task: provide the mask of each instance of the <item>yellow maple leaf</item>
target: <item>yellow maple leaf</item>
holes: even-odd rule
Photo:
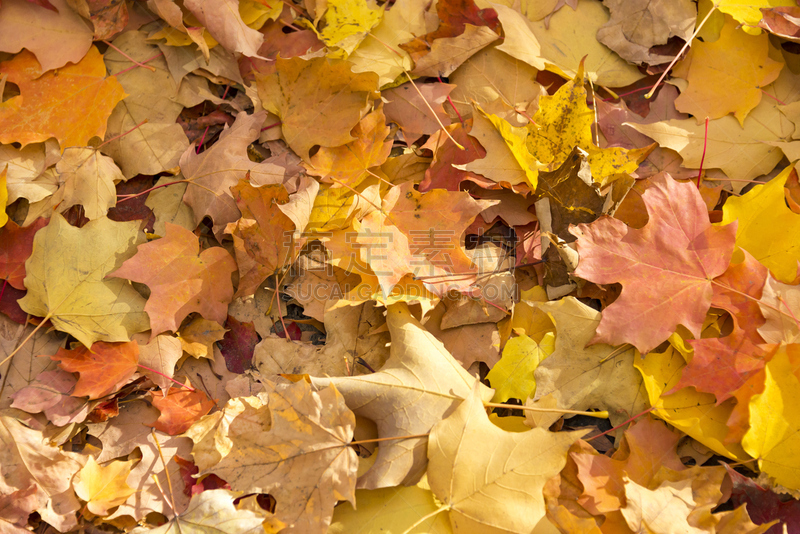
[[[365,38],[372,28],[378,24],[383,14],[383,7],[377,7],[373,1],[363,0],[328,0],[327,5],[327,10],[323,16],[324,28],[318,32],[319,37],[330,47],[339,49],[328,53],[329,57],[346,57],[356,49]]]
[[[800,418],[800,412],[795,409],[796,399],[800,397],[800,380],[797,375],[800,365],[800,352],[794,349],[797,345],[788,346],[783,345],[766,365],[766,373],[763,393],[755,395],[751,398],[749,405],[750,417],[750,427],[741,442],[745,450],[758,460],[760,470],[772,477],[780,484],[793,489],[800,489]]]
[[[654,407],[653,414],[690,436],[719,454],[738,460],[749,459],[748,453],[737,443],[726,443],[725,439],[728,432],[727,422],[731,412],[733,400],[717,405],[715,395],[708,393],[697,392],[693,387],[684,388],[665,396],[678,382],[681,376],[681,371],[686,364],[684,357],[675,346],[684,347],[683,340],[675,333],[670,339],[671,345],[666,351],[660,353],[653,351],[635,361],[633,365],[642,374],[650,405]]]
[[[724,203],[722,226],[738,219],[736,244],[749,252],[760,262],[771,270],[777,279],[788,283],[793,281],[797,273],[797,262],[800,258],[800,243],[796,238],[800,229],[800,215],[794,213],[785,204],[784,186],[792,171],[793,167],[787,167],[784,171],[764,185],[757,186],[741,197],[731,197]]]
[[[595,113],[586,105],[587,94],[584,84],[583,68],[581,65],[575,78],[567,82],[553,96],[541,96],[539,103],[539,110],[533,118],[535,124],[531,126],[527,142],[528,151],[541,163],[547,165],[547,170],[552,170],[561,166],[574,147],[579,147],[589,152],[589,162],[594,180],[598,182],[613,174],[628,173],[633,172],[652,149],[651,147],[629,150],[618,148],[601,149],[593,143],[591,129]]]
[[[134,489],[129,486],[126,481],[134,461],[113,461],[101,467],[90,455],[87,463],[76,475],[73,483],[73,487],[78,496],[87,503],[88,510],[94,514],[101,516],[108,515],[109,510],[125,502],[129,496],[134,493]]]
[[[555,337],[553,333],[547,333],[539,344],[525,335],[510,339],[504,348],[502,357],[489,372],[486,378],[496,391],[492,401],[501,403],[513,397],[524,401],[536,391],[534,372],[539,363],[552,353],[555,349]]]
[[[106,67],[97,48],[91,47],[81,61],[56,70],[43,73],[37,60],[31,52],[24,51],[9,61],[0,63],[0,77],[7,75],[7,81],[19,86],[20,94],[0,103],[0,143],[20,143],[24,146],[31,143],[44,141],[53,136],[60,142],[62,150],[70,146],[85,146],[93,136],[103,137],[106,130],[106,122],[114,107],[127,95],[115,77],[106,77]]]
[[[675,107],[680,111],[694,115],[699,120],[705,118],[716,119],[733,112],[741,126],[748,113],[758,105],[762,97],[762,88],[776,80],[784,64],[768,57],[769,45],[767,35],[750,35],[741,30],[733,19],[729,17],[717,41],[709,43],[695,40],[685,59],[675,65],[674,74],[689,81],[688,86],[675,101]]]
[[[761,8],[769,8],[785,6],[796,6],[795,0],[718,0],[713,4],[722,12],[730,15],[742,25],[743,30],[748,33],[756,35],[762,33],[758,25],[762,18]]]
[[[0,207],[2,207],[2,210],[0,210],[0,227],[2,227],[6,224],[8,220],[8,216],[5,210],[6,205],[8,198],[7,181],[6,177],[7,173],[7,165],[0,173]]]

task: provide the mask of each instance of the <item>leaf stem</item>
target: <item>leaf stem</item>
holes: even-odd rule
[[[145,370],[161,376],[177,384],[182,387],[194,392],[196,391],[195,389],[182,383],[167,375],[149,367],[137,363],[137,366]]]
[[[408,534],[414,530],[417,527],[430,518],[435,516],[444,511],[448,511],[451,509],[451,505],[447,504],[444,504],[437,509],[430,513],[422,517],[405,530],[402,534]]]
[[[573,410],[553,408],[541,408],[522,405],[517,405],[498,403],[483,403],[486,408],[499,408],[512,409],[544,413],[560,413],[572,415],[581,415],[605,419],[609,417],[608,411],[602,411],[594,412]]]
[[[700,189],[701,177],[702,177],[704,160],[706,153],[707,146],[708,130],[709,119],[707,116],[705,119],[704,140],[703,149],[697,179],[697,186],[698,190]]]
[[[103,146],[124,136],[129,134],[143,125],[148,122],[148,119],[145,119],[129,130],[123,133],[109,139],[105,141],[96,147],[94,148],[99,149]]]
[[[150,66],[139,62],[110,42],[106,40],[101,41],[130,61],[134,63],[135,66],[141,67],[145,68],[154,72],[156,71],[155,67]]]
[[[624,422],[604,432],[591,437],[586,439],[585,441],[589,441],[609,433],[620,428],[638,418],[654,410],[656,407],[652,406],[647,409],[635,415]]]
[[[645,96],[646,99],[650,99],[653,95],[666,76],[681,57],[688,47],[689,48],[692,42],[717,8],[717,4],[714,4],[700,24],[696,28],[694,32],[681,49],[658,80],[652,87],[650,91]]]
[[[142,66],[149,69],[155,70],[154,68],[146,65],[145,64],[163,55],[164,53],[160,52],[154,55],[140,63],[135,64],[121,71],[113,76],[118,77],[123,74],[127,73],[129,71]]]

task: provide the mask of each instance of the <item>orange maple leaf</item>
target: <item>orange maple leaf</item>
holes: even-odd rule
[[[166,223],[166,237],[139,246],[136,255],[123,263],[122,267],[108,276],[127,279],[146,284],[152,291],[145,307],[151,322],[151,339],[167,330],[177,331],[184,318],[194,311],[223,325],[227,317],[227,307],[233,296],[231,274],[237,270],[236,262],[224,248],[215,247],[200,252],[198,238],[191,232],[177,225]]]
[[[215,403],[211,400],[200,390],[192,389],[189,380],[185,383],[189,388],[179,387],[171,387],[166,397],[162,396],[160,392],[151,392],[153,404],[161,413],[153,427],[170,435],[182,434],[196,421],[206,414],[214,407]]]
[[[135,342],[116,343],[96,342],[89,349],[82,345],[72,350],[60,348],[56,354],[49,357],[55,361],[60,361],[59,367],[66,371],[79,373],[79,380],[70,396],[77,397],[87,396],[92,400],[114,393],[130,379],[137,370],[139,354],[139,345]]]
[[[86,146],[93,136],[104,138],[108,118],[114,108],[126,95],[123,88],[115,77],[106,77],[106,68],[102,56],[93,45],[81,61],[53,71],[42,73],[40,65],[33,54],[25,50],[9,61],[0,64],[0,76],[7,75],[7,80],[19,86],[20,94],[0,104],[0,143],[20,143],[24,146],[31,143],[42,142],[54,136],[59,142],[62,150],[71,146]]]

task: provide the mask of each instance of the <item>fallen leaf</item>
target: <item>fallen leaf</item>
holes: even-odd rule
[[[32,3],[19,0],[4,0],[0,8],[0,51],[14,53],[20,52],[24,48],[36,55],[43,72],[64,67],[68,63],[78,64],[90,48],[92,43],[92,33],[81,17],[70,8],[66,0],[53,0],[52,9],[40,9]]]
[[[231,448],[214,466],[201,470],[201,474],[211,472],[229,482],[233,488],[239,488],[245,491],[271,494],[277,500],[276,517],[289,526],[287,532],[324,532],[330,522],[336,500],[347,500],[353,503],[356,472],[356,453],[346,445],[351,441],[355,418],[334,386],[316,392],[305,380],[291,385],[278,385],[269,394],[268,405],[247,409],[230,423]]]
[[[594,336],[598,324],[602,322],[601,314],[581,303],[573,297],[566,297],[558,301],[534,304],[535,308],[546,313],[556,328],[555,350],[535,369],[536,392],[535,400],[550,395],[555,396],[559,408],[576,410],[599,409],[608,410],[612,425],[618,425],[646,408],[641,382],[631,365],[636,360],[636,351],[627,346],[621,350],[602,344],[587,345]]]
[[[534,372],[537,366],[555,350],[555,339],[552,334],[548,334],[538,343],[524,335],[509,340],[504,347],[502,357],[490,370],[486,378],[495,390],[492,402],[503,403],[510,398],[514,398],[524,401],[536,392],[536,382],[534,378]]]
[[[139,345],[139,363],[141,367],[141,372],[160,387],[165,397],[173,382],[169,379],[174,375],[175,365],[183,355],[182,344],[179,338],[166,335],[158,335],[147,344]]]
[[[799,354],[792,344],[792,351],[784,346],[767,362],[764,390],[750,399],[750,428],[742,440],[742,445],[749,454],[758,460],[759,469],[773,478],[777,483],[792,489],[800,489],[800,464],[793,452],[798,446],[798,430],[800,430],[800,418],[792,408],[792,398],[800,394],[800,380],[796,374],[800,365]]]
[[[53,214],[48,225],[34,236],[33,251],[26,263],[25,285],[29,292],[18,303],[27,312],[40,317],[49,317],[57,328],[71,334],[87,347],[96,341],[127,341],[131,334],[147,330],[149,325],[144,309],[144,299],[124,280],[106,280],[105,276],[133,255],[133,246],[138,236],[138,222],[116,223],[104,217],[90,222],[81,228],[72,227],[60,214]],[[93,303],[89,310],[85,305],[86,301]]]
[[[712,281],[727,269],[732,255],[735,226],[713,227],[708,220],[707,209],[693,185],[676,183],[672,178],[653,179],[653,185],[642,195],[650,216],[648,224],[640,230],[632,229],[616,219],[602,218],[589,225],[580,225],[570,230],[578,237],[579,265],[574,274],[596,283],[606,284],[619,282],[623,284],[622,296],[604,310],[597,334],[591,341],[616,345],[629,342],[645,354],[663,341],[681,324],[698,337],[712,298]],[[650,281],[656,278],[661,281],[656,293]]]
[[[391,532],[395,531],[413,534],[451,534],[452,530],[446,517],[441,513],[425,519],[429,514],[433,514],[438,508],[430,490],[416,486],[404,487],[403,486],[373,490],[359,490],[355,492],[358,508],[353,508],[347,501],[336,506],[331,524],[328,530],[329,534],[344,534],[352,532]]]
[[[386,122],[382,107],[368,114],[354,127],[351,133],[356,139],[348,144],[333,148],[322,147],[311,159],[309,164],[304,165],[307,169],[309,174],[320,177],[324,182],[332,182],[334,187],[356,188],[366,178],[374,172],[373,168],[379,166],[386,161],[390,153],[392,146],[391,140],[387,140],[390,130]]]
[[[158,430],[174,436],[184,433],[192,424],[210,411],[214,406],[214,402],[209,400],[205,393],[192,387],[188,379],[184,387],[174,386],[169,389],[166,396],[152,395],[152,404],[160,411],[160,415],[153,427]]]
[[[229,315],[224,325],[227,329],[222,340],[218,341],[218,346],[225,359],[226,366],[233,373],[241,374],[251,367],[251,362],[253,358],[254,350],[259,341],[259,338],[254,327],[253,323],[240,322]]]
[[[350,131],[361,119],[377,87],[377,75],[370,73],[354,74],[346,61],[317,58],[308,61],[298,58],[280,59],[276,59],[277,73],[269,77],[257,78],[258,93],[263,102],[264,108],[280,117],[283,137],[291,148],[305,161],[309,161],[309,151],[313,146],[332,147],[343,145],[353,140]],[[324,122],[318,119],[323,110],[326,116]]]
[[[429,463],[428,478],[433,493],[448,511],[452,529],[472,533],[485,532],[489,529],[510,532],[532,532],[541,521],[547,522],[542,489],[547,480],[559,473],[566,462],[569,446],[582,435],[583,431],[554,433],[539,428],[520,433],[504,432],[489,421],[482,403],[480,385],[476,383],[471,394],[448,416],[432,428],[428,452]],[[497,457],[505,458],[501,466],[494,462]]]
[[[104,466],[98,465],[93,457],[89,456],[87,463],[75,476],[73,487],[77,495],[87,503],[87,508],[91,513],[101,516],[109,515],[109,510],[123,503],[135,490],[126,484],[126,480],[131,470],[132,461],[113,461]]]
[[[488,27],[483,25],[475,26],[466,23],[464,33],[457,36],[441,38],[433,41],[430,52],[416,61],[412,74],[419,76],[439,77],[448,76],[470,57],[491,43],[498,39],[497,33]]]
[[[246,25],[240,13],[240,4],[235,0],[224,0],[212,3],[208,3],[201,0],[185,0],[185,6],[209,32],[213,37],[227,49],[234,52],[240,52],[246,56],[259,57],[258,51],[263,41],[263,35]]]
[[[416,84],[416,89],[409,83],[382,92],[382,96],[388,100],[385,109],[386,119],[399,125],[406,141],[409,145],[414,143],[424,135],[434,134],[443,126],[449,125],[451,121],[444,109],[443,105],[447,100],[448,95],[455,89],[455,85],[440,83]]]
[[[0,277],[14,288],[25,289],[23,282],[26,274],[25,269],[25,261],[31,256],[33,245],[34,234],[48,223],[46,219],[39,219],[27,227],[20,227],[13,221],[8,222],[0,231]]]
[[[604,5],[610,10],[611,18],[597,31],[597,40],[616,52],[621,57],[633,63],[643,63],[654,65],[670,62],[674,57],[651,51],[653,47],[666,44],[673,37],[678,37],[684,41],[689,41],[697,19],[697,9],[692,2],[684,0],[668,3],[660,3],[641,0],[634,2],[626,2],[619,0],[605,0]]]
[[[169,72],[166,60],[161,57],[152,58],[159,52],[159,48],[147,42],[145,32],[125,32],[112,41],[115,48],[109,48],[104,55],[104,62],[128,95],[124,100],[116,105],[108,120],[102,152],[114,158],[125,177],[130,178],[138,174],[154,175],[177,166],[181,156],[189,146],[189,140],[176,120],[184,107],[176,101],[178,94],[178,83]],[[147,61],[148,68],[135,68],[131,58],[139,62]]]
[[[189,506],[181,516],[175,516],[172,520],[157,528],[142,527],[134,529],[130,534],[204,534],[210,532],[218,532],[222,534],[261,534],[265,531],[262,525],[265,519],[266,512],[259,514],[249,510],[237,510],[234,505],[234,500],[240,496],[238,493],[222,489],[216,489],[203,492],[193,497]]]
[[[30,413],[37,413],[42,412],[48,420],[57,426],[65,426],[71,423],[82,423],[90,413],[90,405],[85,399],[70,397],[77,381],[73,374],[62,370],[41,372],[31,384],[17,391],[11,395],[14,401],[10,407],[20,409]]]
[[[387,315],[387,322],[392,341],[390,358],[379,372],[364,376],[335,378],[313,378],[311,382],[320,387],[333,383],[355,414],[373,420],[378,426],[378,433],[381,438],[426,434],[446,414],[468,396],[475,380],[410,313],[405,303],[390,305]],[[373,467],[359,478],[358,488],[369,489],[415,483],[423,475],[426,465],[425,450],[428,443],[427,438],[421,437],[388,442],[380,447]],[[482,397],[487,401],[492,397],[492,391],[482,386]]]
[[[197,237],[191,232],[181,227],[167,223],[166,237],[141,245],[135,254],[110,275],[147,284],[152,292],[144,308],[151,319],[151,339],[167,330],[177,332],[183,319],[194,311],[223,324],[227,316],[227,306],[233,297],[233,288],[230,276],[236,270],[235,261],[225,249],[215,248],[200,251]]]
[[[0,105],[0,143],[18,143],[24,146],[30,143],[46,141],[50,137],[56,137],[63,149],[72,146],[85,146],[93,136],[103,137],[106,129],[106,122],[114,106],[125,97],[124,91],[115,77],[107,77],[102,57],[95,47],[91,47],[86,55],[79,62],[59,69],[57,74],[53,71],[44,71],[31,52],[24,51],[8,61],[0,63],[0,75],[7,75],[7,80],[19,86],[20,95],[8,99]]]
[[[776,80],[784,65],[768,57],[768,37],[764,34],[758,36],[750,35],[739,29],[735,21],[729,20],[722,29],[720,39],[712,43],[695,42],[685,58],[675,66],[673,74],[689,81],[688,86],[675,101],[675,107],[680,111],[694,115],[700,122],[703,118],[716,119],[733,112],[742,127],[747,114],[760,103],[762,96],[762,87]]]
[[[49,356],[52,360],[60,362],[59,367],[66,371],[79,373],[79,379],[71,395],[76,397],[87,396],[92,399],[103,397],[115,392],[132,378],[137,369],[139,354],[139,345],[133,342],[110,344],[112,343],[96,342],[89,347],[81,346],[71,350],[60,348],[55,355]]]
[[[320,39],[326,43],[330,49],[340,49],[329,53],[329,57],[348,57],[368,35],[372,29],[382,19],[383,9],[370,0],[328,0],[327,9],[321,20],[322,29],[319,33]]]
[[[757,331],[767,343],[796,343],[800,338],[800,327],[794,317],[800,308],[800,293],[797,286],[781,283],[770,276],[767,280],[759,306],[760,310],[766,321]]]
[[[793,169],[791,165],[765,185],[757,185],[744,195],[738,198],[733,198],[723,206],[723,216],[722,225],[737,220],[736,244],[746,250],[773,272],[777,279],[784,282],[791,282],[797,274],[797,262],[800,258],[800,244],[784,238],[800,229],[800,215],[793,213],[784,203],[784,186]],[[782,229],[781,233],[771,236],[777,228]]]

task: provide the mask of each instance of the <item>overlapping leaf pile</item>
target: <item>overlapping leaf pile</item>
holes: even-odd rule
[[[800,157],[800,9],[789,0],[628,2],[585,0],[490,3],[484,0],[303,0],[2,0],[0,6],[0,380],[0,532],[30,532],[294,532],[733,533],[800,532],[800,274],[800,185],[794,165]]]

